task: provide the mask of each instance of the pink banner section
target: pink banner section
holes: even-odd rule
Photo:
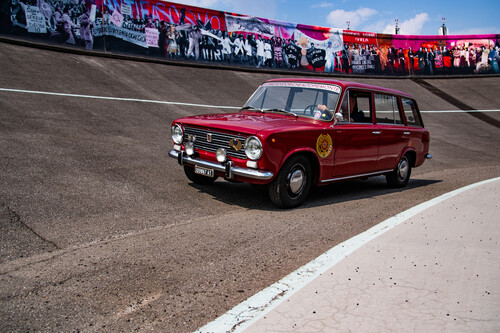
[[[201,8],[163,1],[137,0],[129,1],[131,0],[86,0],[87,3],[95,4],[100,9],[102,13],[111,13],[115,11],[121,12],[125,16],[126,14],[131,21],[140,21],[149,18],[153,21],[162,21],[173,24],[178,24],[180,22],[192,25],[196,25],[200,22],[204,25],[210,24],[213,29],[220,30],[225,30],[224,19],[224,12]]]
[[[8,0],[11,4],[11,31],[17,35],[43,36],[68,44],[84,47],[88,49],[102,48],[107,52],[133,53],[153,57],[161,57],[173,60],[185,60],[264,68],[273,68],[343,74],[395,75],[470,74],[483,73],[499,73],[499,56],[500,35],[420,36],[391,35],[314,26],[291,23],[156,0],[86,0],[82,1],[62,0],[37,0],[34,6],[32,0]]]

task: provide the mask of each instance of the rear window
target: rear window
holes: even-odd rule
[[[407,121],[407,125],[412,126],[422,126],[421,120],[418,111],[416,104],[413,100],[402,98],[402,103],[406,120]]]

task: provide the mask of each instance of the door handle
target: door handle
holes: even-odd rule
[[[410,132],[403,132],[404,135],[409,135],[412,133]]]
[[[372,131],[372,134],[380,135],[381,133],[381,131]]]

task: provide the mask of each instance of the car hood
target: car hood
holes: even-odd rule
[[[259,132],[264,131],[276,132],[279,131],[302,130],[326,126],[330,123],[326,123],[312,119],[299,117],[289,114],[245,112],[225,114],[215,114],[194,116],[177,119],[176,122],[185,125],[236,132],[243,134],[255,135]]]

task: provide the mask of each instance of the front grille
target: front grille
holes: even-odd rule
[[[245,144],[246,136],[231,134],[215,131],[190,127],[184,127],[185,138],[183,142],[194,141],[195,150],[197,149],[215,153],[218,148],[223,148],[226,150],[227,156],[243,159],[247,159],[245,152]],[[242,148],[238,151],[237,151],[229,145],[231,140],[237,140],[242,143]],[[211,136],[211,142],[208,142],[208,137]]]

